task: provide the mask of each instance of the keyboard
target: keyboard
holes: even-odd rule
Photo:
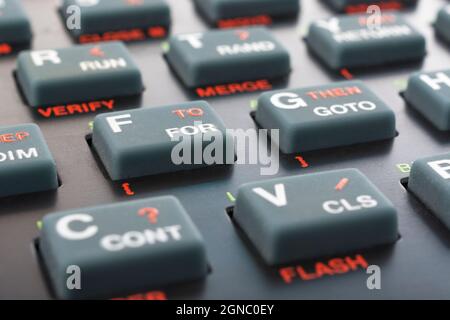
[[[121,300],[236,299],[450,299],[450,217],[449,213],[450,145],[450,12],[447,0],[384,1],[377,7],[368,7],[374,1],[301,1],[281,0],[158,0],[62,1],[60,6],[49,0],[0,1],[0,59],[2,110],[0,132],[0,299],[117,299]],[[237,144],[230,132],[247,132],[248,144]],[[81,25],[77,25],[77,10],[81,10]]]

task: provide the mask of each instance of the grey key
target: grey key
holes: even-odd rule
[[[270,79],[283,77],[289,74],[291,69],[289,53],[271,34],[267,29],[258,27],[238,30],[218,30],[201,33],[196,33],[176,35],[169,38],[170,49],[166,54],[167,59],[173,69],[187,87],[193,88],[204,85],[225,84],[233,82],[262,79],[266,78]]]
[[[450,5],[447,5],[439,11],[438,17],[435,26],[437,34],[445,41],[450,44]]]
[[[307,44],[311,51],[329,68],[338,70],[344,68],[376,66],[400,62],[409,62],[423,59],[426,54],[426,42],[424,37],[409,24],[405,20],[401,15],[389,13],[382,15],[380,19],[382,22],[378,28],[368,24],[366,15],[337,16],[327,19],[319,20],[311,24],[307,38]]]
[[[326,3],[336,11],[338,12],[355,13],[361,12],[362,13],[366,12],[370,5],[375,5],[379,6],[383,10],[395,10],[406,9],[415,6],[419,0],[382,0],[384,1],[376,0],[324,0],[325,4]]]
[[[178,200],[172,196],[149,199],[68,211],[45,216],[40,237],[40,250],[53,287],[59,299],[71,299],[112,298],[145,290],[158,289],[163,286],[199,280],[205,277],[208,269],[204,242],[199,232]],[[68,288],[67,283],[77,283],[68,281],[68,277],[79,270],[81,289]]]
[[[268,264],[277,265],[299,260],[337,254],[395,242],[398,236],[397,213],[391,202],[358,170],[348,169],[301,176],[296,176],[246,184],[239,189],[234,215],[236,221]]]
[[[12,126],[0,127],[0,197],[29,193],[53,190],[58,188],[58,179],[55,161],[38,126],[34,124],[23,124]]]
[[[279,129],[279,147],[283,153],[294,153],[377,141],[391,139],[396,136],[396,122],[394,112],[368,88],[360,81],[346,81],[321,86],[298,89],[289,89],[264,93],[258,100],[258,108],[255,115],[256,122],[262,127],[268,129]]]
[[[138,1],[110,0],[82,1],[78,0],[64,0],[60,9],[63,17],[64,21],[72,21],[74,12],[71,8],[78,5],[82,18],[80,28],[72,28],[68,31],[81,42],[85,42],[93,40],[97,40],[108,39],[107,35],[119,30],[116,38],[120,36],[120,32],[132,31],[128,34],[130,39],[135,40],[142,40],[147,37],[151,37],[151,27],[159,27],[164,29],[163,36],[166,35],[171,22],[170,9],[165,0],[142,0]],[[126,36],[120,40],[126,41]]]
[[[193,0],[197,8],[210,23],[218,25],[225,25],[224,20],[236,18],[254,17],[264,15],[271,18],[296,16],[300,10],[300,0]]]
[[[28,16],[26,14],[19,0],[4,0],[0,2],[0,43],[9,45],[13,48],[19,46],[29,46],[32,39],[32,34],[31,27]]]
[[[450,153],[424,158],[415,161],[412,167],[408,185],[409,190],[419,198],[435,215],[439,219],[444,223],[446,227],[450,229],[450,214],[449,210],[450,206]]]
[[[444,71],[428,72],[421,72],[413,74],[410,78],[404,96],[409,105],[415,109],[429,121],[438,129],[444,131],[450,130],[450,70],[442,70]]]
[[[215,165],[234,164],[234,143],[231,137],[227,134],[225,125],[213,109],[205,101],[195,101],[175,105],[152,108],[139,109],[100,115],[95,118],[93,135],[92,137],[93,145],[112,179],[117,180],[177,171],[197,169]],[[223,148],[220,153],[216,153],[213,158],[209,159],[207,149],[216,140],[217,146]],[[196,150],[202,151],[197,155]]]
[[[92,100],[104,98],[139,95],[143,90],[143,85],[140,71],[125,46],[119,42],[113,42],[96,45],[81,45],[63,49],[53,50],[31,51],[24,52],[19,55],[17,63],[17,79],[29,105],[35,107]]]

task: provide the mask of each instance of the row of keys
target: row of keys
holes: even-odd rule
[[[65,49],[30,51],[22,52],[18,57],[16,74],[18,83],[28,105],[38,107],[116,97],[137,95],[143,92],[142,74],[126,48],[121,42],[111,42],[99,45],[80,45]],[[171,49],[166,53],[169,64],[187,87],[194,87],[214,83],[223,83],[270,78],[278,78],[288,75],[291,69],[289,52],[264,28],[252,28],[247,30],[214,31],[202,33],[173,36],[169,41]]]
[[[380,63],[395,62],[399,59],[413,60],[422,58],[425,54],[424,39],[410,26],[401,19],[392,14],[382,15],[381,26],[367,30],[367,22],[363,16],[346,16],[334,17],[329,20],[322,20],[312,24],[309,37],[310,48],[328,65],[334,68],[366,65],[367,62]],[[142,40],[146,38],[161,38],[167,35],[171,24],[170,9],[165,0],[143,0],[135,1],[113,0],[64,0],[60,9],[61,14],[70,33],[81,43],[116,40],[127,41]],[[261,19],[260,24],[268,24],[274,17],[298,15],[300,6],[298,0],[258,0],[256,4],[254,0],[214,0],[200,1],[193,1],[199,11],[211,22],[217,24],[227,19],[249,16],[259,16],[266,15],[268,19]],[[32,36],[30,23],[18,0],[2,0],[0,9],[2,14],[0,18],[0,42],[12,46],[30,44]],[[435,30],[445,39],[449,39],[449,29],[448,6],[439,13]],[[327,1],[331,6],[339,11],[349,7],[367,6],[370,1]],[[385,51],[372,50],[371,43],[379,39],[380,45],[384,43]],[[397,9],[413,4],[418,1],[394,1],[400,5]],[[389,45],[399,40],[404,43],[400,46]],[[83,18],[78,22],[74,17],[77,13]],[[362,62],[357,57],[366,57]],[[240,26],[235,22],[231,27]],[[361,47],[367,47],[365,52]],[[363,51],[355,52],[358,48]],[[359,46],[360,41],[364,44]]]
[[[65,49],[22,52],[19,56],[17,64],[17,77],[19,85],[29,105],[33,107],[46,106],[53,104],[65,104],[91,100],[140,94],[143,90],[142,75],[124,45],[118,42],[98,45],[83,45]],[[291,62],[289,52],[270,33],[266,28],[255,28],[212,31],[202,33],[184,34],[170,37],[165,55],[170,66],[186,87],[193,88],[209,85],[231,83],[261,79],[279,79],[287,76],[291,70]],[[313,24],[308,35],[308,45],[330,68],[337,69],[350,66],[365,66],[412,60],[423,58],[425,54],[425,39],[395,14],[383,15],[385,23],[378,30],[370,31],[361,25],[362,16],[352,16],[319,21]]]
[[[112,180],[121,180],[177,171],[193,169],[216,165],[233,165],[235,158],[235,138],[214,110],[204,100],[153,108],[146,108],[116,112],[100,115],[95,118],[92,139],[92,146]],[[269,134],[276,134],[279,148],[283,153],[288,154],[332,148],[392,139],[397,135],[395,113],[361,81],[346,81],[313,87],[275,91],[264,93],[257,99],[258,105],[254,115],[255,122],[261,127],[269,130]],[[450,130],[450,70],[432,73],[420,73],[412,75],[404,96],[411,106],[419,111],[440,130]],[[208,161],[203,156],[199,159],[194,151],[200,149],[202,155],[210,149],[213,141],[219,142],[222,152],[220,157],[212,157]],[[5,154],[5,160],[9,157],[10,140],[5,136],[1,151]],[[23,130],[19,128],[3,128],[3,134],[19,135]],[[22,150],[30,147],[24,143],[29,141],[27,135],[27,139],[13,140],[16,145],[20,144]],[[4,170],[11,174],[19,174],[20,166],[15,163],[16,171]],[[19,192],[8,189],[12,194],[32,191]],[[9,195],[5,190],[1,195]]]
[[[95,118],[92,139],[92,146],[112,180],[120,180],[183,170],[189,170],[216,165],[232,165],[235,161],[235,137],[230,134],[222,120],[212,108],[203,100],[160,107],[129,110],[100,115]],[[267,129],[279,129],[280,142],[279,147],[285,153],[301,152],[394,138],[395,134],[395,114],[360,81],[351,81],[304,89],[270,92],[262,95],[259,99],[259,106],[255,118],[258,124]],[[48,190],[57,188],[56,168],[53,159],[39,130],[34,124],[21,126],[1,128],[1,142],[0,147],[1,173],[15,178],[34,176],[33,183],[21,183],[12,188],[8,183],[2,184],[0,196],[4,196]],[[203,156],[213,145],[215,150],[220,146],[221,154],[211,155],[211,159]],[[200,149],[202,156],[199,160],[196,152]]]
[[[63,0],[59,9],[62,18],[69,33],[80,43],[117,40],[126,41],[137,41],[149,38],[162,38],[167,35],[171,24],[170,6],[163,0]],[[300,0],[194,0],[195,6],[208,22],[214,25],[222,27],[233,27],[251,24],[271,24],[274,19],[297,16],[300,10]],[[12,47],[30,45],[32,37],[30,22],[23,9],[19,0],[1,0],[0,5],[0,42]],[[339,1],[332,0],[327,3],[339,12],[351,7],[356,11],[363,11],[360,5],[366,6],[370,1],[365,0]],[[401,4],[401,7],[386,6],[386,2],[381,3],[383,9],[400,9],[418,1],[414,0],[402,0],[396,2]]]
[[[69,211],[47,215],[43,220],[39,248],[55,292],[59,298],[70,299],[109,297],[169,285],[204,279],[208,272],[208,262],[205,242],[179,201],[172,197],[157,198]],[[355,169],[346,169],[245,184],[239,188],[232,218],[249,239],[267,265],[272,266],[328,255],[334,255],[394,243],[398,238],[398,220],[396,208],[362,173]],[[450,154],[415,160],[409,180],[409,190],[414,194],[450,229],[450,219],[448,209],[450,170]],[[83,290],[70,290],[66,283],[67,271],[70,266],[80,267],[83,277]]]
[[[205,242],[186,212],[175,197],[164,197],[89,208],[47,215],[43,220],[39,248],[55,292],[59,298],[70,299],[111,297],[159,287],[202,279],[207,276],[208,266]],[[248,184],[240,188],[234,212],[235,221],[247,235],[268,265],[277,265],[298,260],[370,248],[395,242],[398,237],[397,213],[390,201],[359,171],[352,169],[278,179]],[[77,266],[81,272],[83,283],[81,290],[69,290],[66,283],[67,269],[71,266]],[[342,179],[346,179],[346,185],[341,184]]]

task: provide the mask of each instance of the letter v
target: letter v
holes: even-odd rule
[[[282,207],[287,205],[287,199],[284,184],[279,184],[275,185],[275,195],[272,194],[261,188],[254,188],[253,191],[254,192],[266,200],[278,207]]]

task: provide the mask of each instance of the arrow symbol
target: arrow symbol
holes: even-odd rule
[[[94,56],[101,57],[105,56],[105,54],[100,47],[96,46],[97,47],[93,47],[90,51],[90,55]]]
[[[237,34],[240,40],[244,41],[248,39],[250,37],[250,33],[247,31],[237,31]]]
[[[340,191],[341,191],[349,184],[350,180],[347,178],[343,178],[343,180],[342,178],[336,186],[335,185],[335,190]]]

